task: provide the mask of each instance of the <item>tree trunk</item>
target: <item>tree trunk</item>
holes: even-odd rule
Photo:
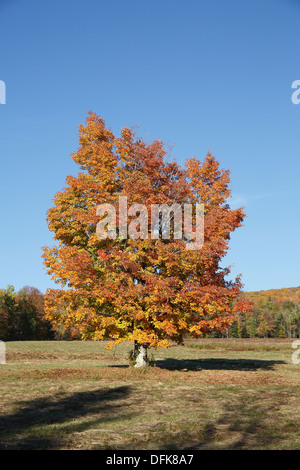
[[[147,367],[147,356],[148,344],[146,343],[142,344],[135,342],[134,349],[135,364],[134,367],[137,368],[143,367]]]

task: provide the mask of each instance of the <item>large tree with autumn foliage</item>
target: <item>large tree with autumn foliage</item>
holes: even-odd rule
[[[44,247],[44,263],[50,275],[62,288],[46,290],[45,303],[47,319],[57,326],[62,325],[78,329],[83,339],[101,340],[110,339],[109,346],[128,340],[133,342],[139,359],[138,364],[142,364],[148,347],[168,347],[172,341],[181,343],[184,336],[198,337],[213,330],[221,330],[228,327],[233,319],[235,302],[239,295],[241,286],[239,277],[234,282],[225,280],[230,269],[220,267],[220,263],[227,251],[231,233],[242,224],[244,214],[242,209],[231,210],[227,202],[230,196],[229,181],[229,171],[221,169],[218,162],[210,152],[202,162],[197,158],[189,158],[182,167],[174,161],[168,161],[163,143],[159,140],[148,143],[136,137],[133,129],[123,128],[118,138],[106,126],[104,120],[90,111],[84,126],[79,126],[79,149],[71,155],[80,168],[78,175],[66,177],[66,187],[56,194],[53,200],[54,205],[48,212],[47,221],[57,243],[52,247]],[[127,196],[128,207],[135,203],[144,204],[151,211],[151,204],[191,204],[204,203],[204,246],[197,250],[186,250],[186,240],[171,239],[125,239],[118,234],[114,239],[99,239],[95,229],[100,217],[96,215],[98,205],[106,203],[118,206],[119,196]],[[128,217],[128,223],[135,217]]]

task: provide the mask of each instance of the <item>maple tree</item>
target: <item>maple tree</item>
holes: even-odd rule
[[[56,326],[62,325],[75,328],[80,332],[82,339],[102,340],[109,339],[108,347],[128,340],[134,342],[134,350],[140,362],[135,365],[145,364],[148,347],[169,347],[172,341],[182,344],[184,336],[198,337],[213,330],[228,328],[234,316],[234,303],[240,294],[241,282],[239,277],[233,281],[225,280],[231,269],[220,267],[220,263],[227,251],[231,232],[241,225],[245,215],[242,208],[232,210],[226,201],[230,196],[229,181],[229,170],[223,170],[212,154],[208,153],[203,162],[196,158],[189,158],[182,167],[174,161],[168,161],[162,141],[147,142],[135,136],[133,129],[123,128],[119,137],[115,137],[111,129],[106,128],[104,120],[94,113],[90,112],[84,125],[79,125],[79,149],[71,155],[73,159],[80,167],[79,175],[66,177],[66,187],[56,194],[47,216],[48,225],[58,243],[52,247],[44,247],[43,258],[48,272],[61,288],[47,290],[45,297],[46,318]],[[127,196],[128,206],[137,203],[145,205],[150,210],[152,204],[193,204],[204,203],[204,246],[198,250],[186,250],[186,240],[173,238],[167,239],[124,239],[118,235],[113,239],[100,239],[95,231],[100,218],[96,215],[98,205],[108,203],[118,207],[119,196]]]

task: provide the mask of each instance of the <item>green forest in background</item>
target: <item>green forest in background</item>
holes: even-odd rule
[[[253,338],[300,338],[300,287],[295,287],[252,292],[244,292],[242,295],[253,303],[251,313],[237,313],[230,329],[225,330],[221,333],[213,331],[208,337]],[[80,340],[80,336],[77,330],[73,328],[54,328],[44,317],[44,296],[36,287],[27,286],[16,292],[13,286],[9,285],[6,289],[0,289],[0,340],[4,341],[33,340]]]

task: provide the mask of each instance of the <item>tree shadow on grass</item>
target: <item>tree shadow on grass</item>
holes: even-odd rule
[[[247,403],[241,398],[237,398],[228,403],[226,408],[217,420],[213,421],[208,421],[197,428],[197,423],[194,423],[194,429],[190,431],[180,432],[174,437],[165,441],[159,448],[161,450],[179,450],[183,451],[194,450],[247,450],[265,448],[272,448],[274,445],[278,447],[286,438],[279,428],[277,429],[268,422],[274,413],[275,406],[266,406],[263,399],[261,403]]]
[[[114,364],[110,364],[106,367],[113,368],[128,368],[130,367],[129,363],[128,365],[124,364],[117,364],[119,365]]]
[[[230,401],[225,404],[219,418],[214,421],[208,421],[203,425],[198,428],[196,421],[194,424],[194,429],[189,432],[180,432],[174,437],[165,441],[159,448],[161,450],[217,450],[233,450],[272,449],[273,446],[277,447],[288,438],[282,431],[282,428],[274,426],[274,410],[285,403],[284,397],[277,397],[272,404],[263,399],[259,402],[251,402],[250,397],[232,397]],[[298,432],[298,423],[293,423],[293,431]]]
[[[71,394],[63,397],[56,396],[50,396],[17,403],[20,409],[14,413],[0,417],[0,450],[34,449],[38,450],[51,449],[57,449],[67,444],[68,438],[75,432],[82,432],[103,423],[120,419],[125,416],[123,409],[125,405],[122,401],[130,395],[130,387],[123,386],[115,388],[109,388]]]
[[[276,364],[284,364],[284,361],[244,359],[227,359],[223,358],[217,359],[213,358],[209,359],[181,359],[167,358],[165,359],[155,361],[156,368],[157,367],[170,370],[191,370],[195,371],[200,370],[236,370],[243,371],[268,370],[272,370]]]

